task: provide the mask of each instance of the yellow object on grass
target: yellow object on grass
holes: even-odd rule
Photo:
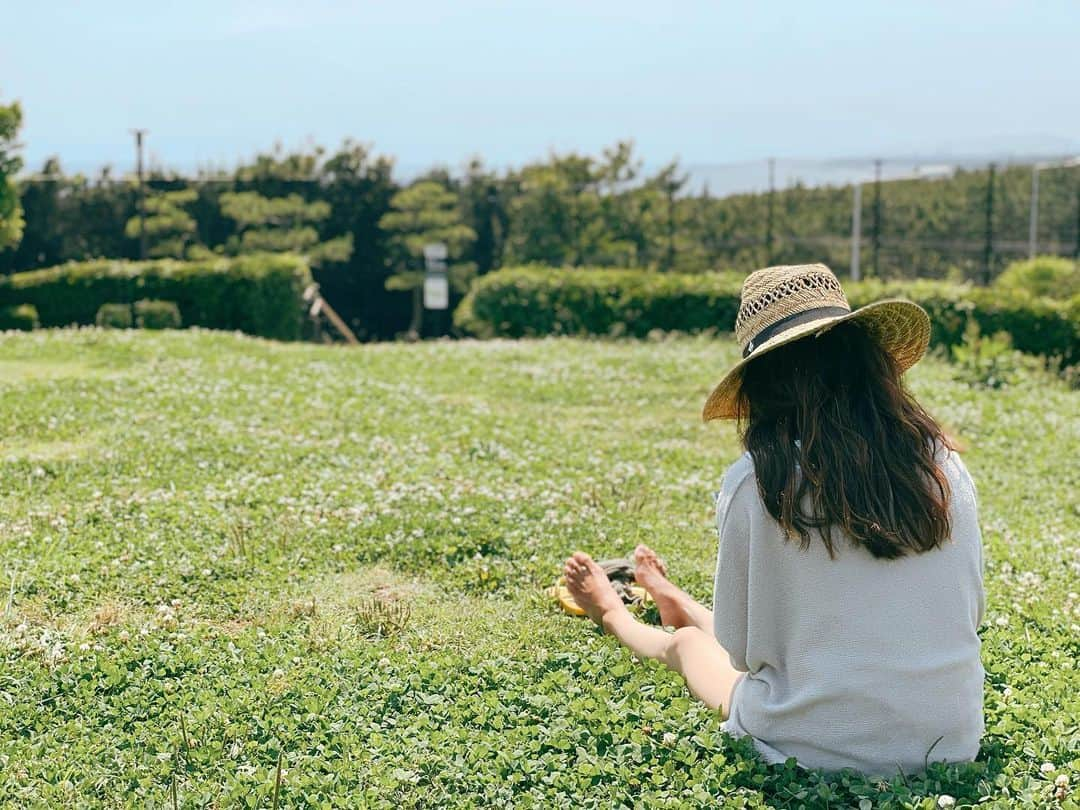
[[[546,589],[546,594],[555,599],[562,610],[571,616],[585,616],[586,612],[574,599],[565,583],[565,577],[560,577],[557,583]],[[652,602],[652,598],[645,589],[638,585],[625,585],[624,591],[633,599],[627,600],[624,596],[624,600],[631,609],[644,607]]]

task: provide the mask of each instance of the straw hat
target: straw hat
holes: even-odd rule
[[[747,363],[780,346],[810,335],[817,336],[840,323],[856,320],[896,360],[902,373],[915,364],[926,352],[930,335],[930,321],[925,311],[915,303],[896,299],[882,300],[852,311],[836,276],[823,264],[772,267],[756,271],[747,277],[743,284],[734,335],[742,349],[742,358],[726,375],[711,393],[703,409],[703,420],[736,418],[738,414],[738,398],[743,369]]]

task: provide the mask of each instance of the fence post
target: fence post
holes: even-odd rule
[[[769,187],[767,199],[766,242],[767,260],[766,264],[772,264],[774,253],[773,249],[774,235],[774,208],[775,186],[775,159],[769,158],[768,162],[769,182]]]
[[[860,263],[861,229],[862,185],[861,181],[855,181],[853,193],[851,251],[851,279],[857,281],[861,279]]]
[[[984,285],[989,285],[991,278],[991,265],[993,258],[993,223],[994,191],[996,167],[995,163],[989,163],[988,177],[985,210],[985,236],[982,275],[982,281]]]
[[[1074,248],[1074,261],[1080,264],[1080,182],[1078,182],[1076,191],[1077,227],[1076,241]]]
[[[875,176],[874,181],[874,192],[872,238],[872,274],[876,277],[880,277],[879,261],[882,225],[881,174],[882,160],[878,159],[874,161]]]
[[[1039,178],[1040,165],[1036,162],[1032,166],[1031,190],[1030,201],[1029,224],[1029,259],[1034,259],[1037,253],[1038,233]]]

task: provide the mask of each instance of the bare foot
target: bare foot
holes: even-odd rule
[[[650,579],[657,575],[666,580],[668,574],[665,562],[649,547],[640,543],[634,550],[633,557],[636,569],[636,579],[641,586],[647,587],[646,583],[641,578]]]
[[[653,598],[659,610],[661,621],[665,626],[683,627],[696,624],[688,612],[685,593],[667,579],[666,565],[651,548],[642,544],[636,547],[633,556],[635,564],[635,577],[638,584],[645,588]]]
[[[589,555],[579,551],[566,560],[564,574],[567,587],[574,599],[586,612],[590,619],[603,628],[605,624],[605,620],[626,612],[626,607],[612,586],[607,576]]]

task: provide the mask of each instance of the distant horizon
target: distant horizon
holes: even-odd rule
[[[881,162],[881,178],[886,181],[920,176],[935,177],[946,171],[980,168],[992,162],[1001,166],[1049,163],[1080,159],[1080,142],[1062,140],[1061,146],[1054,150],[1044,143],[1042,151],[952,152],[893,154],[876,156],[872,154],[826,157],[774,157],[776,188],[782,189],[798,182],[806,186],[847,185],[858,180],[869,181],[876,161]],[[769,157],[740,160],[707,162],[679,160],[679,166],[688,177],[684,193],[698,193],[706,186],[711,193],[721,196],[767,190]],[[229,165],[177,166],[167,164],[151,149],[147,150],[146,171],[195,179],[201,174],[220,172],[228,174],[251,162],[257,155],[273,153],[277,145],[232,160]],[[397,160],[392,153],[374,147],[371,154],[392,159],[394,179],[407,183],[429,171],[444,170],[455,176],[463,172],[471,159],[484,157],[478,154],[454,163],[436,161],[426,165],[409,165]],[[126,166],[109,163],[74,165],[56,154],[64,174],[97,177],[107,167],[115,179],[129,178],[135,174],[134,145]],[[547,158],[554,150],[520,162],[498,165],[484,160],[485,167],[496,172],[507,172]],[[310,141],[291,148],[281,144],[282,154],[322,147],[329,157],[337,147]],[[654,172],[671,161],[650,161],[635,152],[643,176]],[[32,177],[40,172],[42,165],[32,167],[26,164],[19,177]],[[564,150],[557,154],[572,152],[587,154],[582,150]],[[598,149],[592,156],[601,156]]]
[[[52,154],[70,171],[92,173],[107,165],[125,174],[135,162],[130,128],[147,128],[149,160],[184,174],[209,165],[227,170],[280,142],[288,149],[314,141],[332,150],[348,136],[392,157],[404,177],[438,165],[455,169],[477,154],[494,169],[522,165],[556,151],[595,154],[619,140],[633,140],[646,165],[659,166],[678,156],[683,166],[724,167],[768,160],[837,162],[884,161],[955,162],[975,158],[1054,156],[1080,152],[1080,105],[1073,103],[1080,66],[1074,33],[1080,29],[1080,5],[1068,0],[1045,0],[1034,14],[1018,0],[866,4],[851,0],[825,0],[815,5],[779,0],[766,9],[693,0],[661,5],[637,0],[521,0],[399,1],[393,4],[315,0],[300,6],[279,0],[192,0],[178,7],[112,0],[89,5],[41,0],[19,5],[8,14],[10,36],[0,52],[0,101],[18,99],[23,104],[26,171],[33,172]]]
[[[467,151],[458,158],[433,158],[429,161],[401,160],[395,150],[360,136],[347,135],[333,143],[308,135],[299,141],[287,143],[281,138],[270,137],[264,145],[238,151],[234,156],[211,159],[184,157],[172,159],[155,145],[155,132],[145,129],[145,160],[148,168],[185,175],[203,170],[232,171],[261,155],[303,153],[319,147],[330,155],[349,140],[370,149],[372,154],[392,159],[396,166],[417,174],[436,168],[456,169],[478,158],[488,167],[499,170],[516,168],[547,159],[552,154],[578,154],[599,157],[603,150],[621,142],[633,142],[635,157],[645,165],[659,167],[677,159],[681,166],[733,167],[774,160],[779,162],[836,165],[895,161],[903,163],[922,162],[966,163],[983,160],[1001,160],[1024,163],[1033,160],[1050,160],[1080,155],[1080,136],[1051,135],[1043,134],[994,138],[984,136],[969,143],[941,143],[894,150],[876,150],[869,145],[862,151],[852,151],[846,154],[808,151],[804,153],[733,156],[723,159],[689,159],[680,154],[645,156],[635,138],[614,136],[595,149],[551,144],[534,154],[503,161],[490,160],[479,150]],[[99,158],[87,156],[86,150],[95,151],[91,145],[78,145],[73,160],[58,152],[49,152],[22,141],[23,174],[38,172],[46,160],[57,158],[66,172],[70,166],[74,172],[97,172],[106,167],[122,169],[127,165],[134,172],[135,156],[133,129],[128,129],[126,147],[118,151],[115,144],[102,148],[107,154]],[[161,137],[168,143],[172,140],[167,133]]]

